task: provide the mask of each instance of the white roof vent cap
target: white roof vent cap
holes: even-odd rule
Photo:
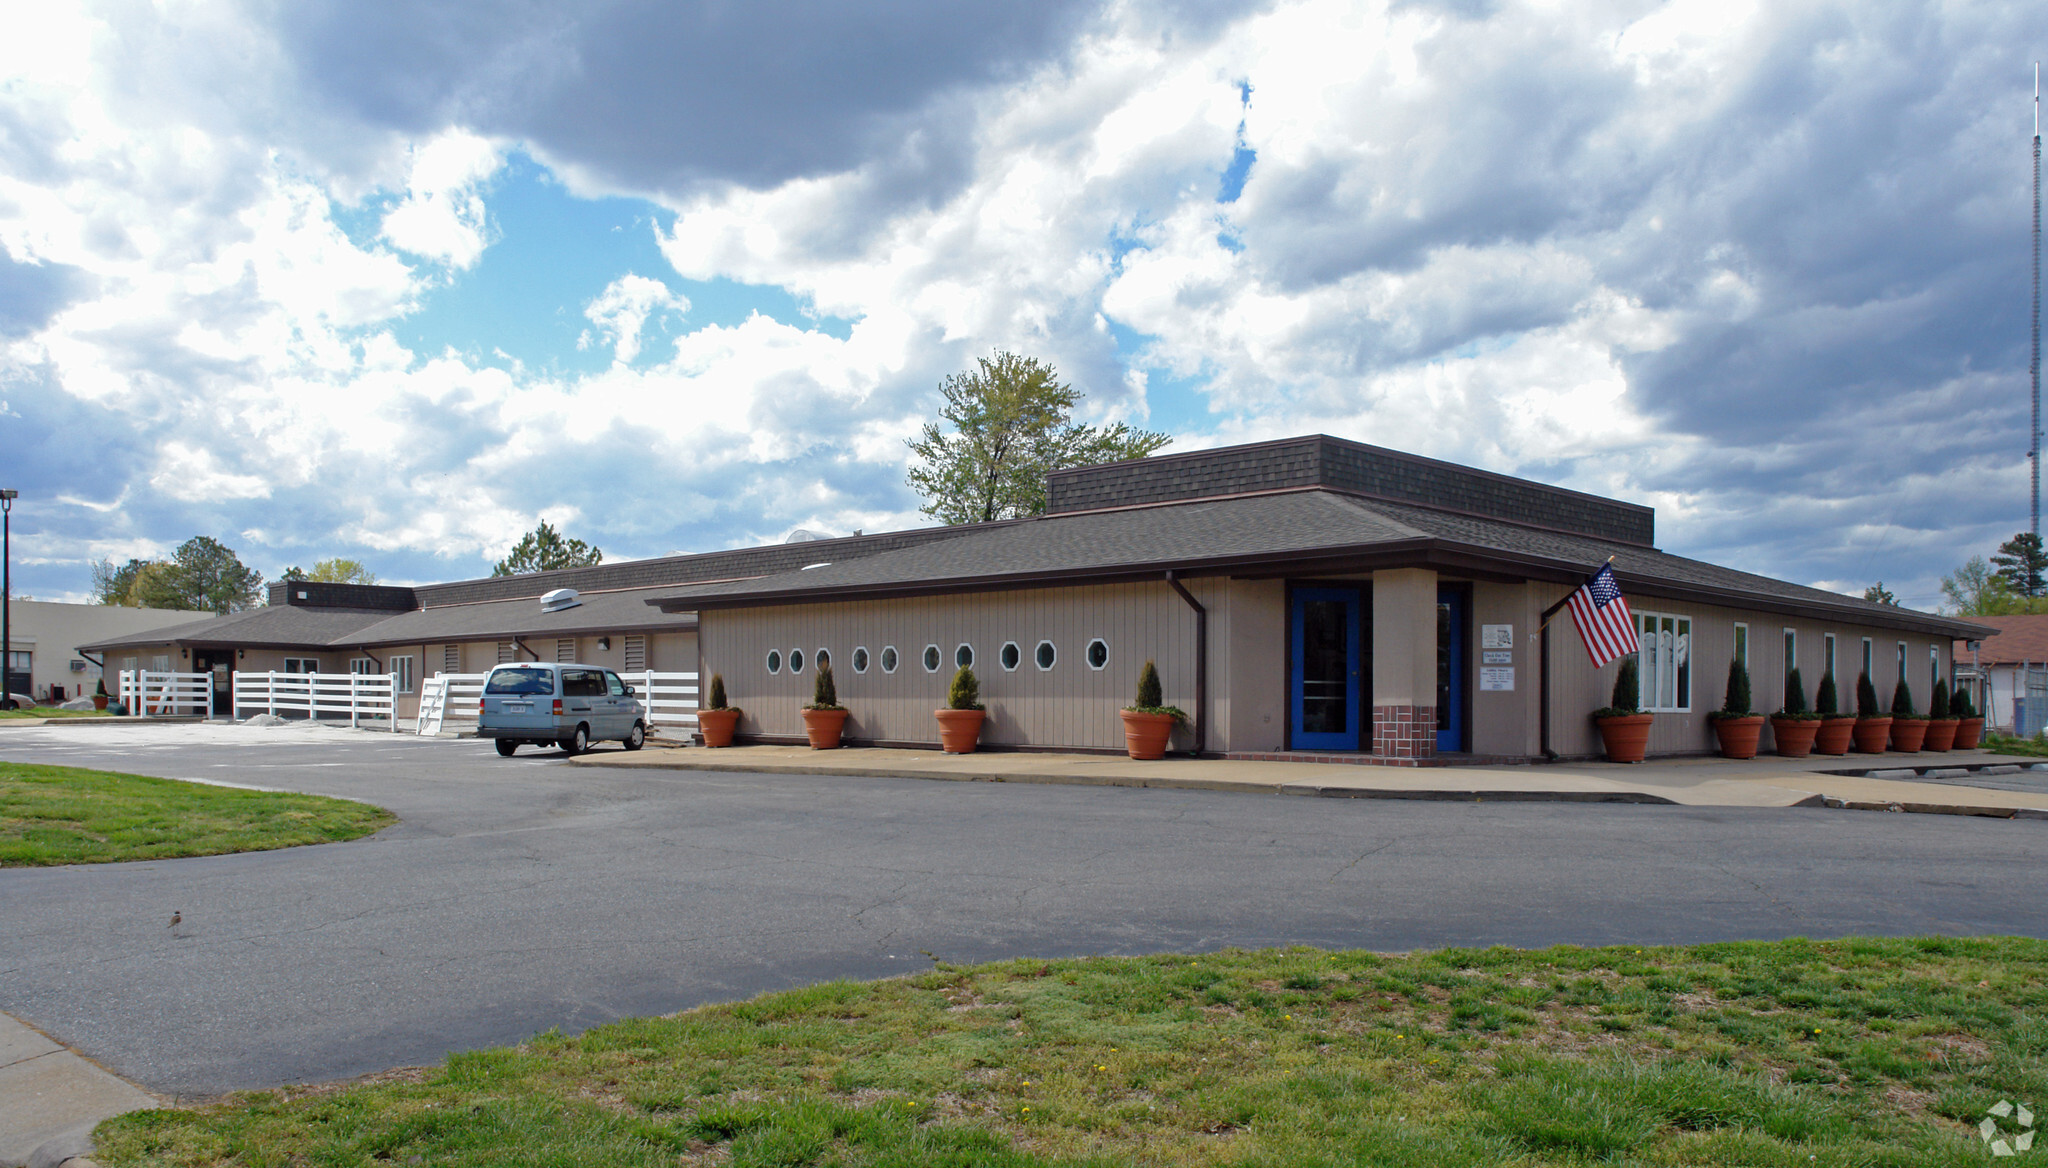
[[[541,597],[541,607],[543,612],[556,612],[579,606],[582,602],[576,589],[561,588],[550,591]]]

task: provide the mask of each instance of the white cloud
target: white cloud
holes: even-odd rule
[[[584,314],[596,327],[602,338],[612,346],[616,364],[631,365],[640,353],[642,334],[649,319],[663,313],[686,314],[690,306],[688,299],[674,292],[658,280],[629,273],[612,281],[601,294],[585,306]],[[587,348],[592,336],[586,331],[579,340],[578,348]]]
[[[466,270],[474,266],[491,240],[482,188],[503,164],[503,155],[497,144],[468,132],[450,131],[413,148],[406,195],[382,220],[382,237],[407,252]]]

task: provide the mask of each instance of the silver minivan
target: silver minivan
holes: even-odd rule
[[[633,687],[626,685],[614,671],[594,666],[540,662],[497,664],[486,677],[480,703],[478,737],[494,739],[500,756],[512,756],[520,744],[554,745],[571,755],[583,753],[594,741],[619,740],[627,750],[639,750],[645,742],[646,712]]]

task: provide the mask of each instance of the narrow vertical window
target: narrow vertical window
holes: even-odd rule
[[[1798,638],[1796,629],[1787,627],[1783,630],[1785,647],[1784,670],[1783,670],[1788,692],[1790,685],[1790,676],[1793,670],[1798,667]]]
[[[1823,664],[1824,674],[1834,674],[1837,667],[1837,639],[1835,633],[1825,633],[1824,638],[1824,659]],[[1840,679],[1836,678],[1839,687]]]

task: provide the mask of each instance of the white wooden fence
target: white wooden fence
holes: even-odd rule
[[[210,674],[197,672],[188,673],[141,670],[123,670],[119,672],[118,699],[132,716],[194,713],[205,716],[211,712],[212,679]]]
[[[234,673],[233,715],[238,719],[259,713],[316,718],[326,715],[347,715],[349,726],[358,728],[365,719],[383,719],[390,730],[396,732],[395,702],[396,674],[246,672]]]
[[[666,725],[696,727],[698,703],[698,673],[645,671],[618,675],[634,690],[648,711],[646,720],[651,727]],[[446,721],[475,721],[486,674],[437,674],[422,684],[417,733],[430,736],[442,733]]]

